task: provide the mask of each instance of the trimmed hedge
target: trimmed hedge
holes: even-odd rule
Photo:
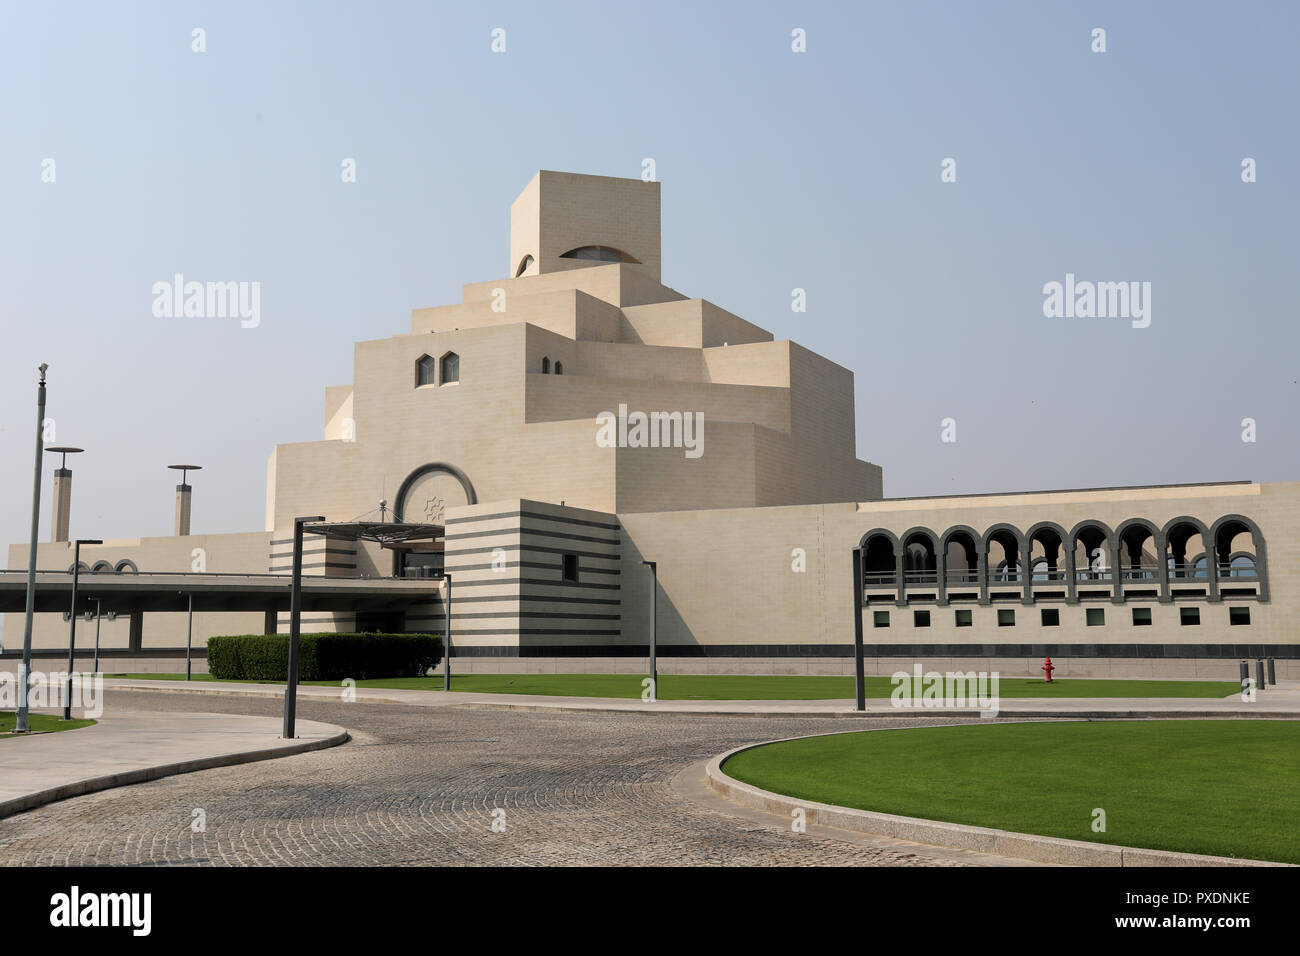
[[[300,635],[299,656],[299,680],[332,680],[422,676],[442,660],[442,638],[429,634],[364,634],[323,633]],[[287,678],[289,639],[287,634],[269,635],[231,635],[210,637],[207,642],[207,661],[210,674],[217,679],[282,681]]]

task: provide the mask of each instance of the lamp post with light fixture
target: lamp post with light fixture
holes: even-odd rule
[[[649,656],[649,670],[651,682],[651,700],[657,701],[658,694],[657,679],[657,562],[643,560],[642,563],[650,568],[651,576],[650,623]]]
[[[93,673],[99,673],[99,657],[100,635],[100,629],[102,613],[102,604],[101,599],[97,597],[96,602],[95,620],[96,624],[95,640],[94,659],[92,670]]]
[[[298,682],[298,664],[300,632],[303,525],[308,522],[317,523],[326,521],[324,516],[295,517],[293,544],[287,686],[285,697],[282,736],[287,739],[295,738],[296,698]]]
[[[34,610],[41,476],[43,456],[44,426],[46,402],[46,372],[49,365],[42,363],[38,366],[39,376],[37,403],[36,444],[28,571],[27,580],[24,634],[22,658],[18,676],[18,695],[15,733],[29,732],[29,688]]]
[[[71,720],[72,685],[74,666],[75,636],[77,613],[77,595],[80,564],[80,549],[83,544],[92,545],[98,545],[104,542],[99,539],[76,539],[74,550],[73,577],[71,593],[68,671],[66,676],[64,706],[64,720]]]

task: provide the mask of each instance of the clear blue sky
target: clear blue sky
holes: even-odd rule
[[[856,372],[858,456],[883,465],[887,496],[1230,479],[1300,480],[1296,240],[1300,16],[1294,3],[943,4],[575,3],[5,3],[0,54],[0,543],[27,538],[36,363],[48,361],[57,440],[86,447],[75,463],[73,535],[115,537],[171,533],[175,460],[197,460],[195,532],[253,531],[263,527],[265,460],[276,443],[320,438],[324,386],[351,382],[352,342],[408,331],[410,308],[458,302],[460,285],[506,273],[508,204],[539,167],[631,177],[653,156],[663,188],[663,279],[840,362]],[[260,281],[262,324],[153,318],[151,285],[178,272],[198,278]],[[1043,318],[1041,286],[1070,272],[1084,279],[1152,282],[1152,324]],[[957,419],[958,443],[940,442],[940,419]],[[957,159],[958,183],[939,182],[942,158]],[[342,158],[357,159],[358,183],[340,183]],[[1241,159],[1258,160],[1258,183],[1241,183]],[[808,313],[790,312],[792,288],[807,289]],[[1106,28],[1108,53],[1090,52],[1092,28]],[[1258,442],[1240,441],[1242,418],[1258,420]],[[792,28],[807,30],[807,53],[790,52]],[[490,52],[492,28],[506,29],[507,53]],[[207,53],[190,52],[193,27],[206,29]],[[56,160],[56,183],[40,182],[44,158]],[[49,470],[40,533],[49,527]]]

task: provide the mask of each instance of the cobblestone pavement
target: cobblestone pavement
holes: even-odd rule
[[[354,742],[319,752],[183,775],[80,797],[0,820],[0,865],[420,865],[602,865],[653,864],[760,865],[957,865],[953,852],[813,834],[794,835],[774,818],[770,823],[692,799],[670,785],[674,776],[695,761],[744,744],[785,736],[850,729],[845,720],[566,714],[300,701],[299,716],[339,724],[354,732]],[[279,702],[244,698],[108,691],[106,710],[193,711],[278,714]],[[191,831],[195,809],[205,812],[206,831]],[[494,809],[504,811],[504,832],[492,831]],[[905,725],[906,721],[871,721],[870,727]]]

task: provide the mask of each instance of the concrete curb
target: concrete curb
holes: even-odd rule
[[[285,757],[341,745],[351,739],[349,732],[342,731],[328,738],[298,742],[252,751],[236,752],[141,768],[108,775],[83,779],[0,802],[0,819],[63,799],[191,772]]]
[[[873,812],[807,801],[757,788],[727,776],[720,767],[732,755],[780,741],[776,740],[737,748],[712,758],[704,769],[709,787],[731,801],[790,819],[795,808],[804,810],[806,821],[851,831],[885,836],[900,840],[961,849],[1036,862],[1077,866],[1212,867],[1287,866],[1291,864],[1166,851],[1087,842]],[[834,734],[817,734],[781,739],[795,740]]]
[[[924,710],[915,708],[899,709],[879,707],[861,713],[850,709],[830,710],[783,710],[661,709],[635,699],[591,698],[602,701],[601,705],[554,704],[535,701],[513,702],[508,694],[497,695],[501,701],[455,700],[459,694],[484,692],[453,692],[453,699],[437,699],[438,707],[588,714],[623,713],[701,717],[734,717],[866,720],[884,718],[912,717],[918,719],[980,715],[978,710],[965,711],[946,708]],[[1049,719],[1248,719],[1290,720],[1300,719],[1300,711],[1233,711],[1189,708],[1184,709],[1070,710],[1035,709],[1031,710],[1003,709],[994,720]],[[196,694],[249,698],[284,697],[284,685],[251,685],[246,689],[207,686],[207,682],[194,683],[150,681],[161,686],[141,686],[145,682],[114,683],[114,679],[105,679],[105,689],[151,693]],[[355,702],[423,706],[428,704],[385,696],[384,689],[357,688]],[[299,685],[299,700],[337,699],[337,688],[313,688],[309,690]],[[401,693],[443,694],[439,691],[403,691]],[[330,689],[332,694],[311,692]]]
[[[627,707],[612,705],[599,707],[537,703],[515,704],[504,702],[475,701],[445,705],[456,708],[592,714],[619,713],[635,713],[650,716],[735,717],[856,720],[914,718],[918,720],[960,717],[979,717],[978,711],[949,709],[918,713],[912,710],[834,711],[759,711],[656,709],[651,705],[634,706],[630,701]],[[1013,722],[1026,719],[1062,719],[1095,720],[1118,719],[1243,719],[1300,720],[1300,712],[1259,712],[1245,713],[1225,711],[1165,710],[1095,711],[1013,711],[1003,710],[993,721]]]

